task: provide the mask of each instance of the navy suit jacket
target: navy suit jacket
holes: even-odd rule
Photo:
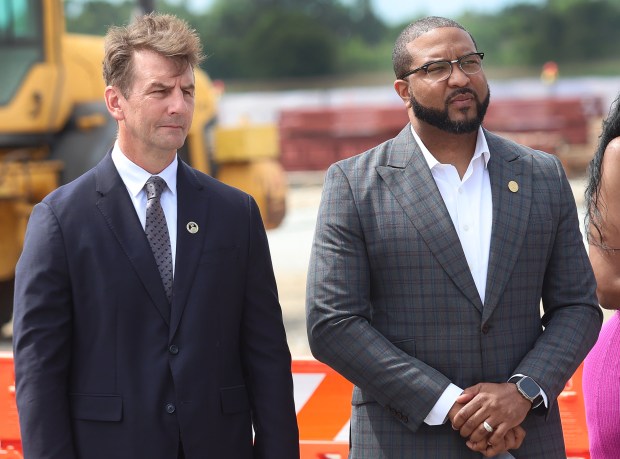
[[[17,266],[14,323],[14,350],[18,408],[25,458],[92,459],[168,459],[175,458],[181,439],[187,459],[298,458],[299,450],[289,353],[266,236],[257,206],[251,197],[179,162],[177,183],[178,203],[178,228],[174,288],[170,313],[161,279],[147,240],[125,186],[108,154],[96,167],[68,185],[59,188],[34,207],[28,226],[23,253]],[[199,230],[192,234],[185,226],[193,221]]]

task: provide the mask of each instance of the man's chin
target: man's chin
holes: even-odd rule
[[[167,150],[177,150],[183,147],[186,139],[186,135],[177,135],[175,136],[168,136],[170,137],[160,139],[159,145],[162,149]]]

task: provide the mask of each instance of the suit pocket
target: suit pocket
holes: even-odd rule
[[[122,420],[123,405],[121,396],[117,395],[102,395],[80,394],[70,394],[70,404],[71,414],[74,419],[98,421],[118,422]]]
[[[250,407],[247,391],[245,385],[234,386],[220,389],[221,406],[223,414],[232,414],[249,411]]]
[[[364,405],[370,403],[377,403],[375,399],[371,396],[357,387],[354,387],[351,400],[351,404],[354,406]]]

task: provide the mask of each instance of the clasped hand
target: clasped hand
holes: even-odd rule
[[[481,383],[464,390],[448,414],[452,427],[460,432],[461,436],[467,439],[466,444],[471,450],[480,452],[486,457],[491,457],[509,450],[519,448],[526,434],[525,430],[520,426],[531,408],[531,403],[519,394],[514,384],[508,383]],[[487,430],[488,426],[492,427],[492,433]],[[486,420],[487,428],[483,425]]]

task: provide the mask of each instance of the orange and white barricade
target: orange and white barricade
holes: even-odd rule
[[[349,448],[348,441],[350,415],[351,407],[350,403],[352,384],[329,367],[314,360],[293,360],[293,375],[295,387],[295,399],[300,435],[301,459],[343,459],[347,457]],[[582,386],[582,363],[558,398],[567,454],[567,459],[590,459]]]
[[[346,459],[349,451],[349,430],[351,407],[352,384],[342,376],[326,365],[312,359],[295,359],[292,365],[295,401],[300,438],[301,459]]]
[[[582,382],[583,362],[568,382],[558,398],[566,448],[568,459],[590,459],[589,444],[582,387]]]
[[[295,359],[292,364],[296,410],[300,436],[301,459],[346,459],[349,451],[349,431],[351,407],[352,384],[328,366],[313,359]],[[582,383],[582,364],[569,381],[558,399],[563,427],[568,459],[590,459],[581,381]],[[8,352],[0,352],[0,459],[23,459],[15,397],[14,375],[12,354]]]
[[[14,370],[12,353],[7,352],[0,352],[0,459],[23,459],[16,404],[15,399]]]

